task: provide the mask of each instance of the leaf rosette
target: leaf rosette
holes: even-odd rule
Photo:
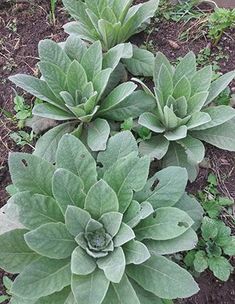
[[[154,99],[150,96],[143,105],[143,93],[141,90],[135,91],[137,85],[130,81],[119,84],[126,72],[124,67],[120,62],[120,58],[132,58],[133,50],[131,43],[120,44],[112,48],[107,52],[103,54],[102,51],[101,43],[98,41],[88,46],[77,37],[72,35],[64,42],[59,44],[51,40],[42,40],[39,44],[39,52],[40,62],[38,63],[39,69],[42,75],[40,79],[29,75],[19,74],[8,78],[16,85],[44,102],[39,104],[35,104],[33,108],[33,114],[37,117],[41,117],[58,121],[65,122],[60,125],[52,129],[39,139],[36,146],[36,155],[41,156],[50,161],[54,162],[54,157],[58,143],[62,136],[67,133],[72,132],[84,142],[85,142],[92,151],[98,151],[105,150],[107,140],[109,136],[111,128],[114,121],[118,123],[132,116],[137,118],[141,113],[154,107]]]
[[[74,34],[86,41],[92,43],[98,40],[101,41],[104,50],[108,50],[118,44],[126,41],[133,35],[144,30],[151,17],[153,17],[158,7],[159,0],[151,0],[144,3],[132,6],[133,0],[87,0],[83,1],[79,0],[62,0],[65,7],[71,15],[76,21],[67,23],[64,27],[65,31],[69,34]]]
[[[235,71],[232,71],[212,81],[212,66],[206,66],[198,71],[196,68],[196,59],[194,53],[190,52],[178,63],[176,67],[172,66],[169,61],[160,51],[155,58],[153,78],[154,82],[154,93],[145,85],[137,79],[135,80],[141,83],[146,95],[154,97],[156,102],[156,107],[154,111],[143,113],[138,120],[139,124],[152,132],[152,137],[148,140],[140,142],[141,153],[157,159],[162,160],[163,166],[176,165],[186,168],[191,181],[195,179],[198,173],[198,164],[203,160],[205,153],[205,149],[202,140],[219,148],[228,150],[235,151],[235,136],[233,131],[235,124],[235,110],[229,106],[218,106],[211,104],[215,99],[228,85],[235,78]]]
[[[99,153],[97,163],[81,141],[72,135],[64,135],[59,142],[55,166],[40,157],[23,153],[12,153],[9,158],[9,166],[12,180],[17,193],[10,198],[5,209],[5,216],[13,222],[21,223],[17,229],[8,227],[2,222],[4,234],[0,235],[1,248],[0,255],[0,267],[11,273],[18,274],[10,290],[12,297],[11,304],[47,304],[75,304],[84,303],[88,304],[133,303],[163,303],[161,299],[171,299],[190,296],[198,291],[198,287],[190,274],[168,258],[163,256],[194,248],[197,242],[195,230],[201,222],[202,210],[198,202],[184,193],[187,182],[187,173],[185,169],[176,167],[169,167],[148,178],[150,161],[148,157],[139,157],[137,144],[132,134],[127,130],[114,136],[109,141],[106,151]]]

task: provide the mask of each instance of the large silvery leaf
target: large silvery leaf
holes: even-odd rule
[[[73,301],[72,298],[72,293],[70,288],[68,287],[67,287],[62,290],[62,291],[55,293],[52,295],[45,297],[43,297],[36,301],[35,304],[76,304],[73,298]],[[32,302],[32,299],[31,300]]]
[[[14,184],[19,190],[24,191],[30,191],[33,193],[37,193],[52,196],[52,192],[51,185],[52,177],[55,169],[51,164],[46,161],[39,158],[37,156],[24,153],[12,153],[9,157],[9,168],[11,175],[12,180]]]
[[[75,297],[75,299],[78,303],[95,304],[101,304],[105,296],[109,286],[109,282],[106,278],[102,270],[101,270],[96,269],[93,273],[86,276],[81,276],[73,275],[72,278],[72,290]]]
[[[124,59],[123,61],[126,67],[131,74],[135,76],[142,76],[149,77],[153,76],[154,56],[152,53],[144,49],[143,49],[135,47],[133,49],[133,54],[132,58],[128,59]]]
[[[101,180],[91,187],[86,197],[85,204],[85,209],[90,213],[93,218],[97,219],[99,218],[105,213],[118,211],[119,207],[118,200],[117,196],[113,189],[103,180]]]
[[[65,169],[57,169],[54,174],[52,182],[52,186],[53,194],[57,202],[63,213],[64,214],[66,210],[68,205],[72,205],[80,207],[84,207],[85,197],[84,188],[84,184],[80,177]]]
[[[49,223],[41,226],[40,227],[25,234],[25,240],[28,246],[33,250],[43,256],[54,259],[63,259],[69,257],[75,248],[76,244],[73,238],[70,234],[66,228],[65,224],[61,223]]]
[[[125,275],[124,275],[121,281],[117,284],[110,284],[110,286],[107,293],[105,298],[102,304],[118,304],[116,303],[125,304],[140,304],[139,298],[138,298],[134,289],[127,276]]]
[[[162,255],[171,254],[179,252],[186,251],[193,249],[196,245],[198,241],[197,235],[194,230],[190,228],[185,232],[181,235],[175,238],[169,240],[161,241],[149,240],[145,241],[145,245],[146,245],[151,255]]]
[[[73,252],[71,258],[71,270],[73,274],[80,275],[86,275],[90,274],[96,269],[96,265],[95,260],[91,257],[80,247],[76,247],[76,248]]]
[[[161,298],[170,299],[189,297],[195,293],[197,293],[199,290],[198,286],[191,275],[184,269],[179,266],[173,262],[164,257],[160,256],[152,256],[149,260],[142,264],[137,266],[132,265],[128,266],[127,270],[127,274],[146,290],[153,293]]]
[[[55,95],[59,97],[61,91],[65,91],[67,86],[66,83],[66,75],[60,67],[52,63],[44,61],[41,61],[38,65],[43,78],[47,83],[48,85]]]
[[[59,45],[55,42],[51,40],[47,39],[43,40],[39,43],[39,57],[45,61],[52,63],[58,66],[64,71],[68,70],[69,67],[71,62],[69,58]]]
[[[173,207],[163,207],[157,209],[155,213],[149,217],[145,219],[139,224],[134,229],[137,239],[141,240],[145,239],[164,240],[172,239],[182,234],[186,231],[193,225],[193,221],[188,215],[188,214],[181,210]]]
[[[160,160],[161,159],[164,157],[168,150],[169,145],[169,141],[162,135],[158,135],[156,136],[152,136],[150,140],[145,141],[141,141],[139,146],[140,154],[143,155],[147,155],[152,159],[154,159],[155,158]]]
[[[109,281],[116,283],[120,282],[124,274],[125,270],[125,263],[126,265],[125,256],[123,251],[121,247],[117,248],[111,253],[106,257],[98,259],[97,263],[99,268],[103,270],[105,275]]]
[[[149,292],[144,289],[133,280],[129,278],[129,279],[131,283],[133,288],[134,288],[137,295],[141,303],[147,304],[171,304],[173,303],[169,301],[169,303],[167,301],[156,296],[152,293]]]
[[[74,125],[71,123],[65,123],[53,128],[47,132],[41,137],[38,140],[35,147],[34,155],[38,156],[52,163],[56,162],[55,161],[56,152],[58,147],[58,144],[60,140],[64,134],[69,133],[74,129]]]
[[[117,106],[129,96],[133,93],[137,86],[134,83],[130,82],[126,82],[122,84],[121,84],[114,89],[103,101],[101,105],[99,110],[99,114],[104,114],[109,111],[113,108],[117,107]]]
[[[144,188],[139,192],[135,193],[135,199],[140,202],[147,201],[152,204],[153,208],[155,209],[159,207],[169,207],[174,205],[182,196],[185,190],[187,183],[187,179],[188,179],[186,170],[182,168],[176,167],[169,167],[158,172],[151,178],[147,182]],[[182,177],[179,179],[178,177]]]
[[[106,120],[97,118],[97,119],[90,123],[88,127],[88,135],[87,142],[92,151],[100,151],[105,150],[107,141],[110,133],[110,127],[107,121]]]
[[[88,48],[88,49],[84,54],[82,58],[81,63],[86,72],[87,76],[89,81],[91,81],[97,73],[101,71],[102,67],[102,50],[100,41],[98,41],[96,42]]]
[[[127,131],[123,132],[117,133],[117,134],[110,138],[109,142],[108,143],[107,148],[104,152],[100,152],[98,155],[97,161],[103,164],[104,169],[108,169],[111,166],[117,161],[121,158],[126,156],[130,154],[131,153],[135,152],[136,157],[138,153],[138,149],[136,141],[134,137],[131,132]]]
[[[124,120],[130,117],[135,118],[136,118],[141,114],[146,111],[149,111],[155,108],[155,101],[153,97],[148,95],[144,92],[140,90],[138,90],[126,98],[124,100],[108,111],[102,114],[102,112],[100,115],[105,118],[120,121]]]
[[[85,191],[88,191],[90,188],[97,180],[96,165],[95,161],[86,148],[78,139],[71,135],[64,135],[59,144],[59,147],[56,158],[58,167],[64,168],[70,171],[81,178],[84,183],[85,187]]]
[[[190,181],[194,181],[196,178],[199,171],[198,164],[195,162],[191,161],[189,162],[188,156],[186,153],[185,149],[180,145],[172,142],[170,145],[169,149],[163,160],[163,166],[165,167],[174,166],[178,166],[184,168],[186,168],[188,173],[188,177]]]
[[[39,194],[33,194],[30,192],[20,192],[12,196],[9,202],[11,202],[17,206],[18,208],[20,222],[28,229],[33,229],[37,228],[42,225],[48,223],[63,222],[63,216],[59,207],[56,201],[51,197]]]
[[[218,126],[232,119],[235,115],[235,111],[232,107],[228,106],[224,106],[222,105],[220,106],[212,107],[208,107],[208,108],[204,110],[204,112],[210,115],[211,119],[209,122],[195,128],[192,129],[194,130],[203,130],[214,127]]]
[[[135,157],[132,154],[124,159],[119,159],[110,169],[105,172],[104,176],[104,180],[113,188],[117,195],[119,202],[119,211],[123,213],[131,202],[133,195],[132,189],[136,191],[141,190],[146,182],[148,176],[149,166],[149,158],[145,157],[141,158]]]
[[[121,58],[131,58],[133,55],[133,48],[131,43],[123,43],[115,46],[109,50],[108,51],[108,52],[104,54],[103,59],[103,68],[107,68],[110,67],[114,69],[116,68]]]
[[[24,234],[28,231],[24,229],[17,229],[5,233],[0,236],[1,245],[0,258],[0,267],[9,272],[14,273],[18,273],[22,271],[25,267],[35,260],[40,257],[28,247],[24,240]]]
[[[198,229],[201,223],[204,211],[201,205],[195,198],[190,196],[185,193],[181,198],[176,204],[175,207],[176,207],[184,211],[189,214],[189,216],[193,219],[194,223],[192,227],[195,231]]]
[[[196,57],[194,53],[193,52],[189,52],[186,56],[182,58],[180,62],[177,66],[174,75],[174,81],[175,85],[183,76],[189,77],[193,75],[196,71]]]
[[[205,153],[205,148],[202,142],[199,140],[190,136],[187,136],[187,137],[178,141],[178,142],[185,150],[186,155],[187,153],[188,160],[193,162],[195,163],[199,163],[204,159]]]
[[[32,299],[41,297],[49,295],[53,293],[61,290],[65,287],[69,285],[71,280],[71,276],[70,265],[68,260],[54,260],[43,257],[29,265],[16,279],[13,284],[11,291],[16,295],[20,297]]]
[[[126,260],[126,264],[137,264],[135,265],[141,264],[151,257],[147,247],[139,241],[133,240],[125,244],[123,248],[124,250]]]
[[[192,132],[193,136],[201,140],[211,144],[221,149],[232,151],[235,151],[235,139],[234,132],[235,120],[234,118],[229,121],[217,127],[215,127],[200,131],[194,131]]]
[[[20,74],[13,76],[9,77],[9,78],[14,84],[23,89],[29,93],[40,99],[44,101],[46,101],[50,104],[54,105],[63,110],[64,109],[65,110],[63,103],[61,98],[55,96],[55,95],[49,87],[45,81],[36,78],[32,76],[21,74]]]
[[[208,104],[214,100],[228,85],[234,78],[235,76],[235,72],[233,71],[230,72],[222,76],[213,82],[210,87],[209,91],[209,95],[207,99],[205,104],[207,105]]]

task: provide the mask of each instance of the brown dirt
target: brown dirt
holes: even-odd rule
[[[37,61],[37,47],[39,40],[47,38],[51,38],[57,41],[62,40],[65,36],[61,27],[65,23],[66,15],[60,6],[57,10],[58,17],[56,26],[51,25],[48,20],[49,4],[49,0],[38,0],[32,4],[28,4],[23,1],[16,4],[4,3],[0,5],[0,107],[8,111],[13,111],[12,92],[12,88],[11,83],[7,80],[7,76],[18,73],[27,73],[37,75],[37,69],[35,65]],[[147,41],[149,46],[156,51],[163,51],[172,61],[184,55],[190,50],[192,50],[197,53],[209,43],[204,35],[199,40],[184,42],[176,38],[187,28],[192,27],[191,37],[194,37],[197,31],[193,23],[185,24],[162,20],[160,21],[154,21],[152,25],[152,30],[150,34],[145,32],[133,37],[132,41],[138,45],[143,44],[143,41]],[[207,153],[207,157],[210,161],[210,169],[201,169],[197,180],[187,188],[194,194],[205,186],[209,171],[214,171],[220,181],[219,186],[220,191],[224,194],[235,199],[235,153],[227,152],[208,146]],[[235,303],[235,275],[232,275],[229,281],[223,284],[215,279],[209,272],[206,272],[198,279],[201,290],[197,295],[189,299],[181,300],[179,304],[230,304]],[[9,137],[9,133],[16,129],[15,124],[0,114],[0,207],[6,202],[7,196],[4,189],[10,182],[7,164],[7,159],[9,151],[19,151],[20,149]],[[225,54],[229,57],[228,61],[221,60],[220,64],[222,73],[235,69],[235,31],[230,31],[222,39],[219,44]],[[4,289],[1,283],[4,272],[0,272],[0,295],[4,293]],[[218,54],[220,51],[216,48],[212,48],[213,54]],[[31,104],[33,100],[30,97],[26,95],[26,99]]]

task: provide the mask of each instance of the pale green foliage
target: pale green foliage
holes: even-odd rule
[[[176,67],[172,66],[166,57],[161,53],[157,53],[155,60],[153,76],[154,82],[154,94],[141,81],[136,80],[141,83],[146,95],[154,97],[156,102],[156,107],[154,111],[143,113],[140,117],[138,123],[152,132],[152,137],[148,140],[140,142],[140,150],[142,154],[146,154],[154,158],[161,159],[164,166],[175,165],[184,167],[188,170],[190,181],[194,180],[198,172],[198,164],[204,159],[205,149],[202,140],[222,149],[235,151],[235,135],[234,131],[235,123],[234,117],[235,111],[232,107],[226,106],[209,106],[218,95],[225,89],[235,76],[235,72],[232,71],[222,76],[216,80],[212,82],[212,70],[211,66],[207,66],[198,71],[196,68],[196,60],[193,52],[189,52],[178,64]]]
[[[40,58],[39,67],[42,77],[39,79],[32,76],[19,74],[11,77],[10,78],[15,84],[45,102],[44,103],[36,104],[33,109],[33,115],[61,121],[70,121],[70,124],[65,124],[54,129],[48,133],[37,143],[36,150],[36,155],[42,156],[51,161],[55,161],[53,159],[58,142],[62,135],[75,129],[76,136],[80,137],[87,144],[91,150],[95,151],[104,150],[110,131],[110,125],[107,121],[122,121],[130,117],[137,117],[144,111],[154,108],[154,101],[152,97],[143,103],[143,92],[139,90],[135,92],[137,85],[129,81],[122,84],[118,85],[125,71],[124,67],[120,62],[120,58],[130,58],[133,52],[131,43],[117,45],[104,54],[102,54],[102,50],[101,43],[98,41],[88,47],[77,37],[71,35],[64,43],[58,44],[51,40],[44,40],[39,43],[39,56]]]
[[[188,177],[185,169],[177,167],[170,167],[155,174],[152,178],[148,179],[150,161],[148,157],[139,157],[136,140],[128,130],[117,134],[109,140],[106,151],[99,153],[98,158],[99,167],[82,142],[71,134],[64,135],[59,143],[55,166],[38,156],[22,153],[10,154],[9,165],[12,181],[18,192],[12,196],[8,203],[8,217],[13,221],[20,221],[22,227],[10,229],[0,236],[1,249],[0,254],[0,267],[11,273],[19,273],[11,287],[12,303],[37,304],[73,304],[78,303],[95,304],[126,303],[131,304],[164,303],[161,298],[169,299],[189,297],[198,291],[198,286],[188,272],[166,257],[161,256],[194,248],[198,240],[193,225],[198,225],[201,219],[201,209],[199,203],[185,194],[185,189]]]
[[[71,15],[77,21],[68,23],[64,27],[66,32],[70,34],[77,34],[80,38],[92,43],[98,40],[101,41],[103,49],[107,50],[118,44],[126,41],[133,35],[143,30],[151,17],[153,17],[157,9],[160,0],[151,0],[144,3],[132,6],[133,0],[84,0],[86,1],[78,0],[62,0],[65,7]]]

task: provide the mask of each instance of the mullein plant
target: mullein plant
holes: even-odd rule
[[[72,35],[64,42],[59,44],[51,40],[42,40],[39,44],[39,52],[40,62],[38,63],[39,69],[42,75],[40,79],[32,76],[20,74],[10,77],[10,80],[16,85],[44,102],[34,106],[33,111],[33,115],[63,122],[63,123],[49,131],[38,140],[36,147],[36,155],[43,156],[46,160],[54,161],[55,153],[58,143],[63,134],[72,132],[82,139],[92,151],[97,151],[104,150],[111,130],[110,123],[114,121],[120,122],[129,117],[133,117],[137,118],[141,113],[153,109],[155,105],[154,99],[151,96],[143,103],[144,92],[140,90],[136,91],[137,85],[130,81],[119,84],[125,73],[125,69],[120,62],[120,58],[131,58],[133,54],[133,48],[130,43],[120,44],[112,48],[107,52],[103,54],[101,43],[97,41],[88,46],[77,36]]]
[[[162,53],[158,52],[155,59],[153,76],[154,86],[154,93],[143,83],[140,80],[136,79],[142,86],[147,96],[152,96],[155,100],[156,107],[154,111],[149,111],[141,114],[138,121],[139,125],[148,129],[151,133],[147,140],[141,141],[139,148],[142,155],[148,155],[153,159],[161,160],[163,167],[175,165],[187,168],[190,181],[194,181],[198,173],[198,166],[205,156],[205,148],[203,142],[206,142],[219,148],[231,151],[235,151],[235,135],[234,131],[235,123],[235,110],[229,106],[216,106],[213,102],[218,95],[222,92],[235,77],[235,71],[230,72],[213,81],[212,79],[213,73],[210,65],[198,70],[196,67],[196,59],[194,53],[190,52],[174,67]]]
[[[82,39],[90,43],[93,43],[98,40],[101,41],[103,49],[107,51],[114,46],[120,43],[127,41],[131,36],[144,30],[151,17],[153,17],[158,7],[159,0],[152,0],[132,6],[133,0],[84,0],[86,1],[78,0],[63,0],[63,4],[70,14],[76,21],[70,22],[63,27],[68,34],[76,34]]]
[[[169,167],[148,178],[150,161],[149,157],[139,157],[137,144],[134,137],[128,130],[117,134],[109,140],[106,151],[98,153],[98,163],[78,138],[69,134],[63,136],[59,144],[54,165],[37,156],[24,153],[12,153],[9,158],[9,166],[15,194],[10,198],[5,209],[5,215],[15,226],[6,226],[4,221],[0,222],[1,231],[5,231],[0,236],[1,247],[0,254],[0,267],[9,272],[18,275],[10,287],[11,304],[101,304],[120,303],[137,304],[166,303],[164,299],[184,298],[198,292],[198,286],[189,273],[171,260],[169,255],[194,248],[197,242],[196,228],[200,225],[202,211],[199,202],[185,194],[185,187],[188,179],[186,170],[178,167]]]
[[[84,41],[90,44],[100,40],[104,52],[118,44],[129,40],[130,37],[146,29],[150,22],[151,17],[154,17],[159,4],[159,0],[152,0],[132,6],[134,0],[63,0],[63,4],[72,17],[76,20],[68,23],[64,25],[64,31],[70,35],[76,35]],[[151,77],[153,73],[153,67],[154,55],[147,50],[133,45],[133,56],[126,58],[122,58],[122,62],[130,73],[135,76],[142,76]]]

